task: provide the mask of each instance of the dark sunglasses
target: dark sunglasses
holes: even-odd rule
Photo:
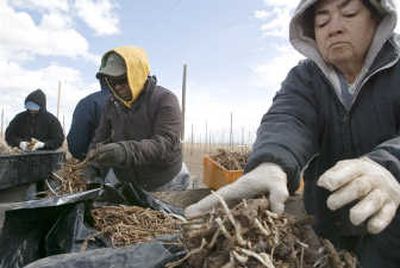
[[[107,80],[111,87],[112,85],[113,89],[115,86],[128,84],[127,76],[125,75],[121,75],[123,76],[115,77],[106,77]]]

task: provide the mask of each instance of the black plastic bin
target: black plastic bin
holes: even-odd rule
[[[13,187],[32,183],[45,180],[51,172],[60,168],[65,156],[64,152],[60,151],[37,151],[35,152],[25,153],[17,155],[0,155],[0,190],[12,188]]]

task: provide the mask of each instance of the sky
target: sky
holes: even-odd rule
[[[157,76],[159,84],[173,91],[181,102],[183,65],[187,64],[187,81],[185,131],[185,140],[205,141],[206,136],[214,142],[228,141],[232,122],[234,141],[247,143],[253,141],[262,116],[270,107],[272,99],[289,70],[303,57],[290,46],[288,39],[288,24],[298,0],[254,0],[250,1],[236,0],[142,0],[0,0],[0,108],[4,113],[5,127],[16,114],[23,111],[24,98],[35,89],[41,88],[47,96],[47,109],[56,116],[59,87],[61,92],[58,117],[67,134],[75,106],[80,99],[100,88],[95,77],[102,54],[117,46],[130,45],[142,47],[147,52],[151,67],[151,73]]]

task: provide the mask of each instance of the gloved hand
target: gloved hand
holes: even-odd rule
[[[45,143],[38,140],[36,140],[33,145],[31,149],[31,151],[35,151],[44,147],[45,145]]]
[[[241,199],[251,198],[257,195],[269,193],[269,201],[271,210],[278,213],[282,213],[284,210],[284,203],[289,195],[287,187],[287,180],[286,175],[282,169],[278,165],[271,163],[263,163],[231,184],[219,189],[216,193],[222,197],[228,205],[243,200]],[[205,214],[215,206],[219,205],[218,199],[213,195],[209,195],[198,202],[190,206],[185,209],[185,216],[191,218]]]
[[[117,143],[109,143],[107,144],[98,144],[96,148],[89,152],[88,158],[93,160],[95,163],[101,167],[116,167],[123,166],[127,159],[126,149],[121,144]]]
[[[28,150],[28,146],[29,142],[25,141],[21,141],[19,144],[19,148],[24,151],[27,151]]]
[[[92,164],[87,164],[80,172],[80,177],[84,180],[86,184],[88,189],[92,189],[97,188],[104,184],[104,180],[102,177],[101,171],[99,168]]]
[[[318,185],[334,192],[329,197],[327,201],[327,206],[332,210],[338,209],[354,201],[361,200],[350,209],[350,220],[355,226],[367,221],[367,228],[370,233],[376,234],[382,231],[389,225],[393,218],[400,203],[400,184],[388,170],[379,164],[367,157],[341,161],[322,175],[317,182]]]

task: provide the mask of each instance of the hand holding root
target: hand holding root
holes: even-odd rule
[[[32,151],[36,151],[36,150],[44,148],[45,144],[45,143],[41,141],[34,138],[31,138],[31,141],[28,146],[31,152]]]
[[[220,196],[230,205],[239,202],[243,199],[248,199],[261,194],[269,194],[269,200],[272,212],[281,213],[284,211],[284,203],[287,199],[289,195],[287,187],[287,180],[286,175],[278,165],[271,163],[263,163],[231,184],[228,185],[220,189],[216,192],[218,196]],[[214,195],[210,195],[185,209],[185,217],[192,218],[206,213],[219,204],[218,198]]]

